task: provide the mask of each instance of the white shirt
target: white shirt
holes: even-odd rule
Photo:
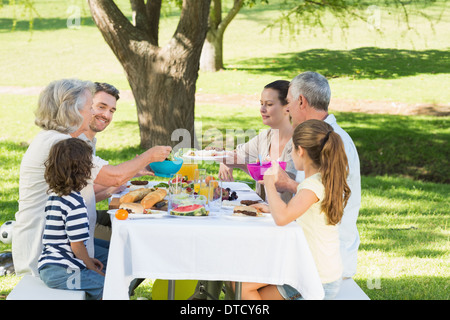
[[[332,126],[335,132],[338,133],[343,141],[349,165],[349,174],[347,180],[348,185],[351,190],[351,195],[345,208],[343,217],[339,226],[339,230],[341,247],[341,252],[343,267],[343,277],[351,277],[356,273],[357,257],[357,253],[360,242],[359,234],[356,223],[361,203],[361,188],[360,165],[358,153],[353,141],[346,131],[343,130],[337,123],[334,115],[329,114],[324,121]],[[304,179],[304,171],[297,171],[296,182],[302,182]]]
[[[43,247],[42,242],[43,231],[45,226],[45,205],[48,198],[48,185],[45,180],[44,176],[45,168],[44,164],[48,157],[51,147],[56,143],[72,136],[52,130],[41,130],[36,136],[27,150],[22,160],[20,168],[19,191],[19,209],[15,216],[16,221],[13,227],[12,251],[15,270],[17,275],[32,274],[38,277],[37,263]],[[89,220],[95,226],[96,215],[95,206],[95,196],[92,182],[81,191],[82,195],[87,197],[85,201],[88,207]],[[97,157],[93,158],[94,167],[92,170],[92,180],[94,180],[101,168],[106,162]],[[94,257],[93,234],[93,227],[90,231],[91,238],[87,245],[89,256]],[[92,206],[87,203],[94,197],[94,211],[92,211]]]
[[[108,164],[108,162],[95,155],[96,149],[96,140],[95,136],[93,141],[88,138],[82,133],[79,138],[89,143],[93,149],[93,159],[94,167],[91,171],[91,178],[88,182],[87,186],[81,190],[81,194],[85,201],[88,210],[89,224],[89,231],[90,237],[86,244],[87,249],[90,256],[94,258],[94,236],[96,223],[97,219],[96,202],[94,186],[94,182],[99,172],[103,166]]]

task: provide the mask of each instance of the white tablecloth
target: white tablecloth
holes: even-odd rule
[[[103,299],[128,299],[128,288],[131,281],[135,278],[166,279],[222,280],[276,284],[289,284],[297,289],[307,299],[322,299],[324,294],[320,279],[301,227],[295,223],[282,227],[276,226],[270,215],[266,218],[247,218],[231,217],[232,209],[223,209],[219,212],[212,212],[210,217],[174,217],[152,218],[120,221],[113,218],[113,230],[110,247],[104,290]],[[239,200],[259,198],[255,192],[238,191]]]

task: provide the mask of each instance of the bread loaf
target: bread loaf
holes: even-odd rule
[[[144,209],[148,209],[152,207],[158,202],[162,201],[167,194],[167,191],[164,189],[157,189],[157,190],[150,193],[145,196],[141,201],[141,203],[144,208]]]
[[[144,197],[152,191],[152,189],[146,188],[139,188],[141,189],[134,190],[120,197],[120,203],[130,203],[142,200]]]

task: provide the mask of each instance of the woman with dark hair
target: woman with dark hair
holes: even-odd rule
[[[266,85],[261,94],[260,104],[261,102],[260,112],[263,124],[269,126],[270,129],[261,131],[261,133],[246,143],[237,146],[234,156],[234,163],[221,164],[219,171],[219,178],[225,181],[233,181],[233,168],[238,168],[248,173],[247,166],[248,163],[254,163],[259,161],[259,155],[265,161],[275,160],[287,162],[286,172],[294,179],[296,172],[291,157],[292,145],[291,141],[292,135],[294,129],[291,124],[286,100],[290,82],[285,80],[278,80]],[[256,187],[257,193],[265,200],[265,195],[264,188],[257,182]],[[280,195],[287,202],[292,197],[292,193],[287,192]]]
[[[349,199],[351,191],[347,181],[349,170],[348,161],[343,142],[339,134],[335,132],[332,126],[321,120],[311,119],[298,125],[294,131],[292,140],[293,146],[292,156],[296,168],[305,172],[305,179],[298,187],[296,194],[286,205],[278,195],[275,185],[278,176],[276,171],[280,169],[276,163],[265,172],[264,183],[267,191],[269,211],[277,225],[284,226],[294,221],[302,227],[321,279],[325,295],[323,299],[333,299],[339,291],[342,279],[343,267],[340,253],[339,226],[343,216],[345,207]],[[281,299],[298,300],[302,299],[302,294],[290,285],[274,285],[258,283],[242,283],[242,299]]]

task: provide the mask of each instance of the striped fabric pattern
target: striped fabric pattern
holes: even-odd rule
[[[59,265],[71,269],[83,269],[85,266],[82,260],[76,258],[70,246],[70,242],[74,242],[85,241],[89,239],[89,224],[86,205],[82,197],[79,192],[72,192],[70,195],[60,197],[54,194],[50,195],[45,208],[46,214],[46,223],[43,235],[43,242],[44,248],[38,262],[38,269],[42,268],[44,265],[49,264]]]

